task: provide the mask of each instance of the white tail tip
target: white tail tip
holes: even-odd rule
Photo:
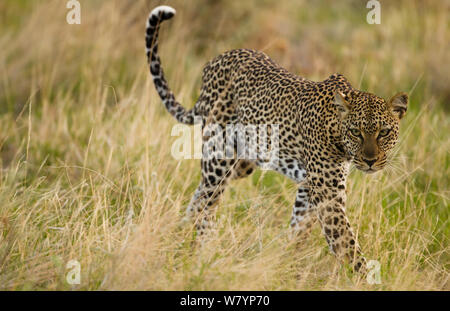
[[[169,6],[163,5],[155,8],[151,11],[150,15],[155,15],[160,16],[158,15],[162,12],[165,13],[169,13],[174,15],[176,14],[176,10]]]

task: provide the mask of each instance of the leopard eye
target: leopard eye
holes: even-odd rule
[[[380,130],[378,137],[379,135],[379,137],[383,137],[388,135],[390,131],[390,129],[386,129],[388,128]]]
[[[357,137],[361,136],[361,132],[360,130],[355,128],[351,128],[350,131],[350,132],[352,135]]]

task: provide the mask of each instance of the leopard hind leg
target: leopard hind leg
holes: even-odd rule
[[[201,165],[202,171],[202,175],[200,183],[195,192],[186,210],[186,214],[193,222],[197,231],[197,235],[205,235],[214,226],[215,211],[216,205],[224,191],[229,180],[233,173],[233,167],[237,161],[233,159],[214,159],[202,160]]]

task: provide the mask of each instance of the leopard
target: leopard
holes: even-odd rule
[[[290,72],[279,65],[263,52],[250,49],[236,49],[225,52],[210,60],[203,68],[200,93],[192,109],[185,109],[176,99],[165,78],[158,52],[158,39],[161,22],[172,18],[177,12],[170,6],[158,6],[151,11],[146,23],[146,54],[153,83],[159,96],[168,112],[179,122],[188,125],[201,124],[203,150],[224,138],[225,134],[215,134],[206,130],[209,125],[269,125],[272,134],[277,132],[276,160],[268,168],[291,179],[298,186],[290,220],[290,231],[295,238],[302,239],[309,234],[314,224],[318,222],[331,252],[339,261],[348,263],[353,271],[367,273],[367,262],[346,213],[347,181],[351,165],[366,173],[374,173],[384,168],[388,162],[390,154],[398,140],[400,121],[405,115],[408,104],[408,93],[398,92],[388,100],[371,93],[354,88],[343,74],[336,73],[319,82],[315,82]],[[186,216],[191,219],[197,236],[204,236],[214,227],[216,207],[220,197],[231,180],[245,178],[268,163],[266,158],[237,157],[236,143],[231,143],[231,156],[225,158],[222,151],[213,151],[207,156],[201,157],[201,179],[186,209]]]

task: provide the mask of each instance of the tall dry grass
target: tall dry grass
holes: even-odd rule
[[[388,97],[401,90],[410,93],[410,108],[401,129],[401,139],[390,167],[378,174],[368,176],[354,170],[349,179],[348,212],[367,258],[381,262],[381,285],[371,285],[342,266],[330,255],[319,228],[315,228],[308,242],[298,250],[288,239],[288,223],[296,185],[280,175],[258,171],[250,178],[233,182],[225,194],[218,209],[218,233],[202,247],[192,247],[193,229],[180,224],[184,209],[199,180],[199,164],[197,160],[176,161],[169,152],[176,137],[170,136],[174,121],[163,108],[149,80],[144,51],[144,26],[148,11],[162,1],[82,1],[82,25],[67,25],[65,1],[26,1],[4,0],[0,3],[0,162],[0,288],[10,290],[33,289],[71,289],[66,282],[66,262],[73,259],[81,263],[81,284],[73,288],[88,290],[132,289],[149,290],[341,290],[449,290],[449,131],[449,7],[438,1],[382,1],[382,25],[368,25],[365,21],[367,10],[363,1],[309,1],[168,1],[178,12],[176,18],[162,26],[160,51],[167,77],[179,100],[187,107],[191,107],[199,91],[203,63],[225,50],[242,47],[263,50],[287,69],[318,81],[335,72],[342,72],[357,87]]]

